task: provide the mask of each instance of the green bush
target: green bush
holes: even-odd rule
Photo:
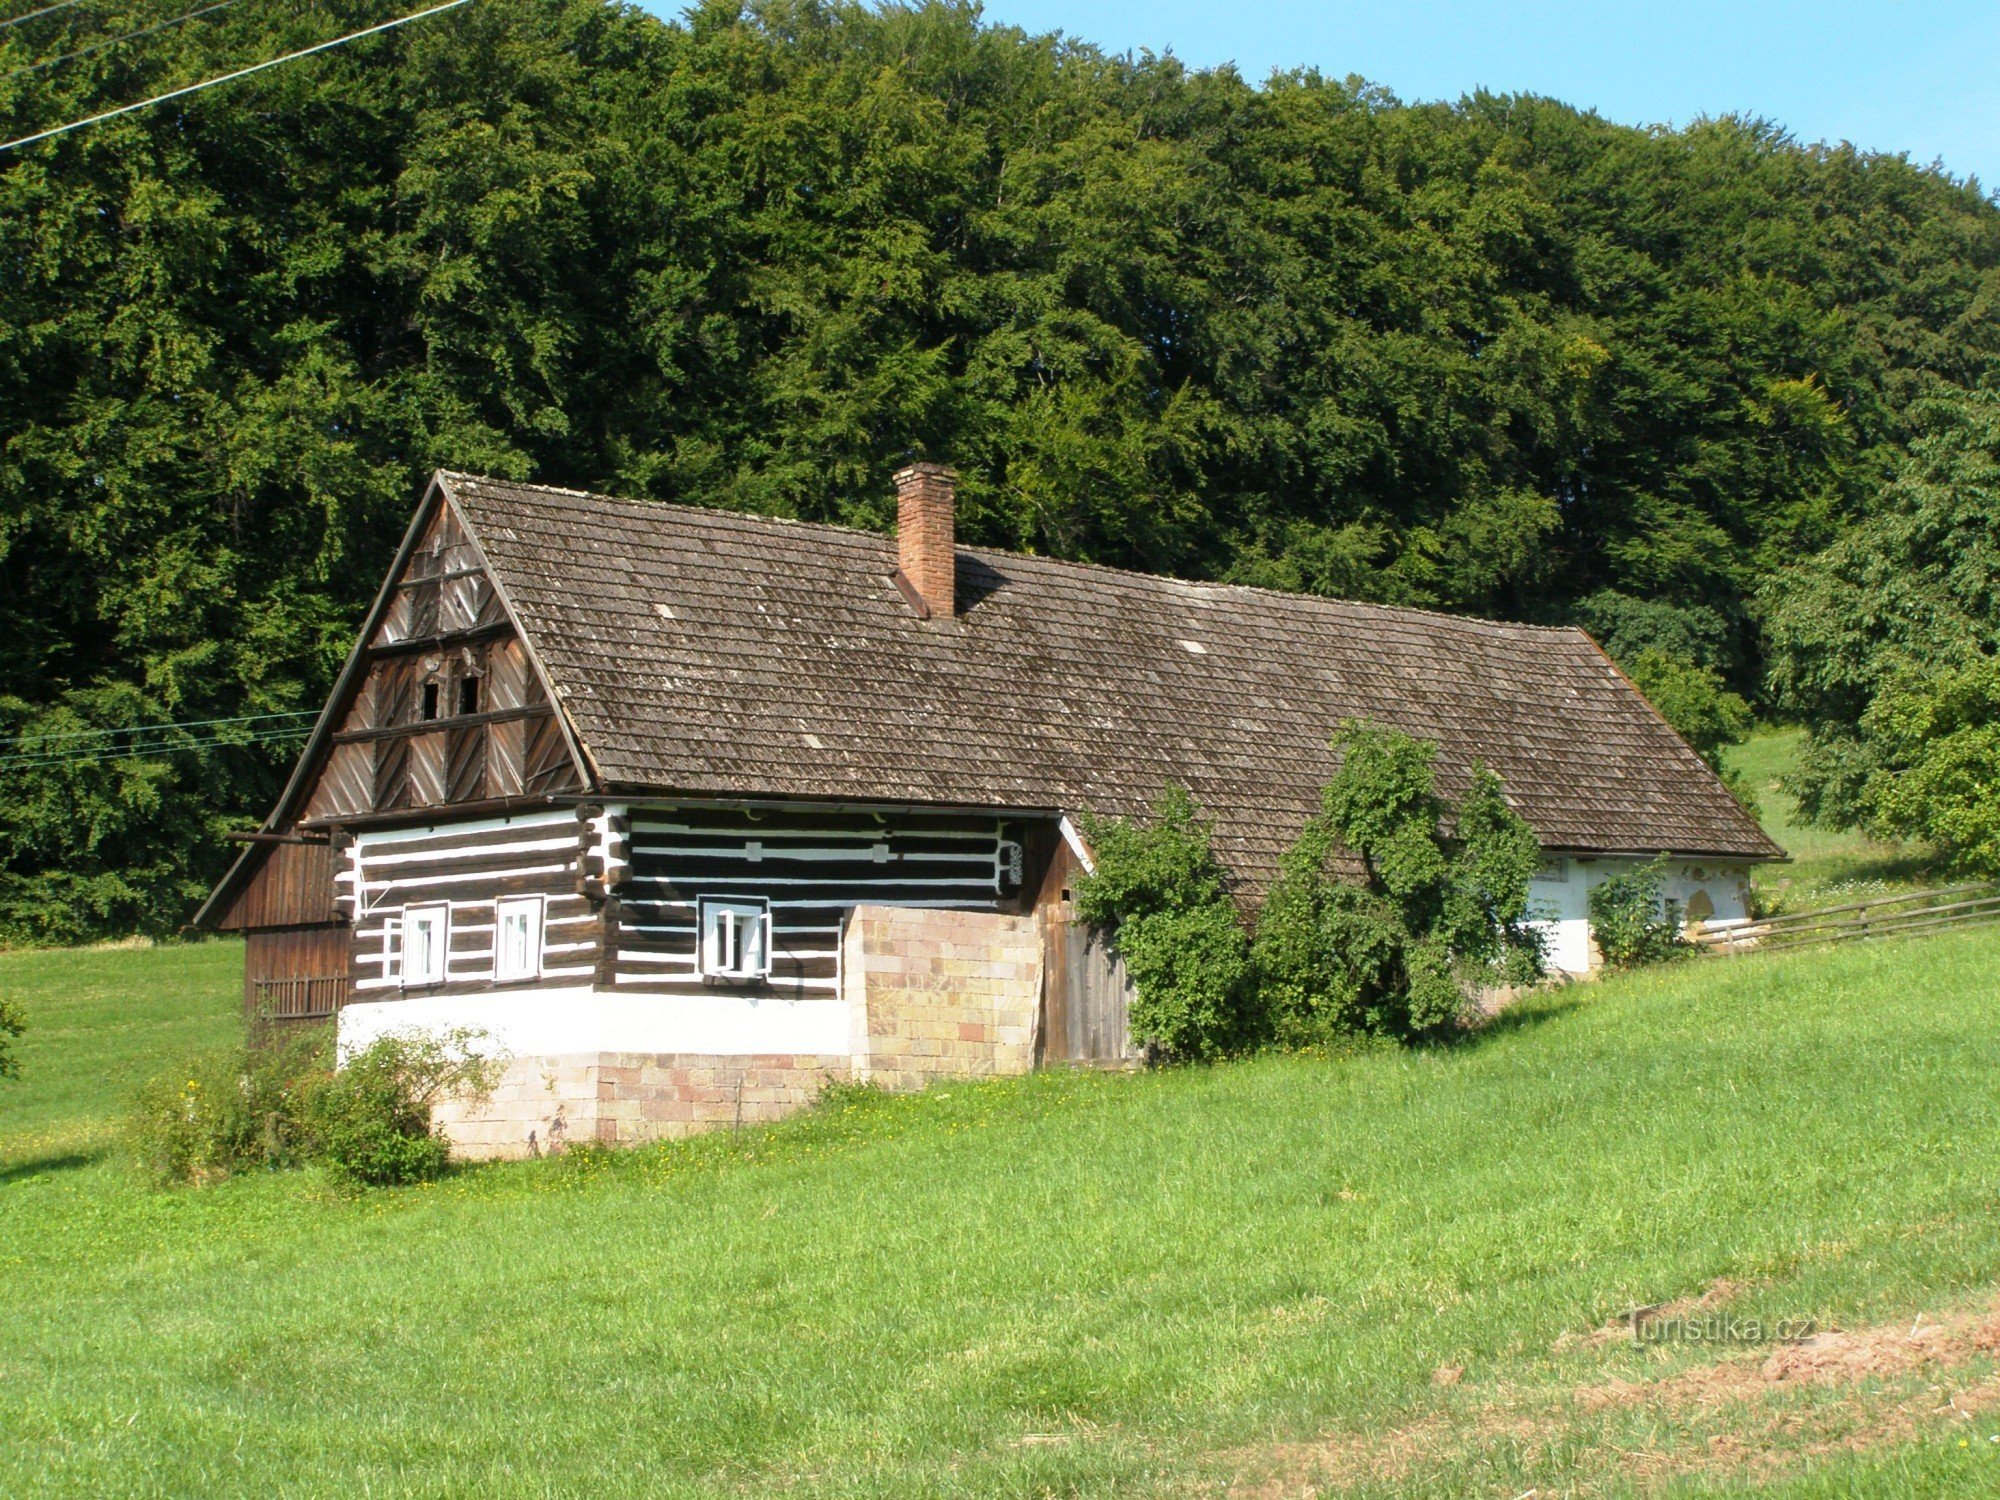
[[[19,1013],[4,996],[0,996],[0,1078],[16,1077],[19,1073],[19,1064],[12,1047],[13,1040],[23,1034],[25,1027]]]
[[[1443,1033],[1458,1021],[1478,987],[1529,982],[1543,972],[1543,936],[1526,921],[1529,886],[1540,856],[1529,825],[1508,807],[1499,778],[1477,766],[1448,833],[1446,806],[1435,790],[1434,745],[1385,727],[1349,722],[1334,740],[1341,767],[1323,793],[1323,806],[1282,861],[1280,875],[1261,915],[1252,951],[1258,1003],[1271,1033],[1282,1046],[1318,1046],[1356,1034],[1415,1038]]]
[[[1132,1038],[1175,1060],[1206,1060],[1237,1050],[1253,1040],[1247,937],[1212,850],[1209,824],[1200,818],[1188,790],[1174,786],[1164,794],[1150,821],[1085,818],[1084,827],[1095,856],[1095,870],[1077,883],[1078,914],[1108,931],[1136,989],[1130,1012]]]
[[[1788,784],[1806,820],[1828,827],[1862,829],[1877,837],[1934,840],[1946,867],[1970,875],[2000,874],[2000,689],[1994,661],[2000,650],[2000,387],[1919,402],[1912,410],[1921,432],[1844,537],[1772,579],[1764,590],[1767,688],[1776,708],[1808,729],[1805,755]]]
[[[436,1034],[419,1032],[384,1035],[346,1058],[340,1067],[318,1079],[308,1110],[314,1155],[336,1179],[359,1185],[389,1185],[434,1179],[449,1165],[448,1143],[430,1127],[431,1104],[452,1094],[482,1096],[489,1092],[500,1064],[477,1051],[478,1033],[456,1030]]]
[[[1986,877],[2000,875],[2000,663],[1986,657],[1965,667],[1899,675],[1883,681],[1861,721],[1872,754],[1872,766],[1855,799],[1861,826],[1879,838],[1921,840],[1932,845],[1944,867],[1958,874]]]
[[[141,1163],[159,1180],[200,1184],[245,1170],[296,1166],[309,1156],[308,1111],[318,1078],[327,1072],[333,1044],[332,1027],[322,1026],[265,1041],[262,1045],[207,1054],[149,1082],[139,1091],[130,1123],[130,1134]]]
[[[321,1163],[334,1179],[363,1186],[433,1179],[449,1164],[448,1144],[430,1129],[430,1104],[451,1093],[486,1093],[499,1064],[478,1054],[478,1033],[396,1034],[378,1039],[335,1068],[332,1027],[316,1027],[306,1032],[266,1037],[257,1046],[210,1054],[147,1084],[138,1094],[131,1122],[132,1142],[143,1165],[161,1181],[202,1184],[242,1171]]]
[[[1444,1033],[1459,1020],[1476,988],[1533,981],[1543,972],[1543,938],[1527,919],[1529,885],[1540,858],[1533,832],[1507,804],[1499,778],[1477,766],[1453,816],[1435,792],[1434,745],[1379,726],[1349,722],[1334,740],[1342,765],[1323,793],[1323,807],[1285,857],[1251,944],[1212,851],[1210,831],[1185,788],[1169,788],[1150,821],[1084,819],[1097,867],[1077,889],[1080,916],[1109,931],[1133,981],[1132,1035],[1174,1058],[1208,1059],[1268,1042],[1291,1048],[1321,1048],[1363,1037],[1419,1038]]]
[[[1677,905],[1664,895],[1664,855],[1648,863],[1610,877],[1590,889],[1588,903],[1592,934],[1608,967],[1627,968],[1672,959],[1692,951],[1680,936],[1680,915]]]

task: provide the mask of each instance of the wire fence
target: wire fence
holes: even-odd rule
[[[1726,955],[1939,931],[2000,921],[2000,883],[1978,882],[1947,887],[1933,888],[1784,915],[1707,926],[1687,934],[1688,940],[1709,952]]]

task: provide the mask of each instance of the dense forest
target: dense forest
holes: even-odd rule
[[[980,542],[1149,569],[1588,627],[1614,652],[1769,704],[1770,600],[1819,596],[1775,579],[1879,519],[1937,411],[2000,379],[2000,210],[1978,185],[1892,157],[1796,143],[1774,125],[1730,119],[1645,131],[1530,96],[1409,107],[1369,84],[1302,71],[1259,82],[983,24],[971,5],[706,4],[677,25],[601,0],[485,2],[0,157],[0,940],[175,928],[275,791],[301,721],[327,688],[427,471],[441,465],[759,512],[886,527],[889,471],[910,453],[949,458],[962,472],[962,533]],[[226,8],[112,47],[99,45],[177,14],[153,0],[106,0],[0,29],[0,134],[13,138],[405,13],[378,0]],[[1846,714],[1791,673],[1787,712]]]

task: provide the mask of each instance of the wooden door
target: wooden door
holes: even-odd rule
[[[1039,903],[1045,934],[1043,1015],[1039,1033],[1040,1063],[1098,1066],[1130,1066],[1142,1058],[1129,1037],[1129,1009],[1132,986],[1121,958],[1111,948],[1105,934],[1076,916],[1072,882],[1079,869],[1073,853],[1065,846],[1054,853]]]

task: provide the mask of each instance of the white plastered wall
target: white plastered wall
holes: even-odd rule
[[[1588,923],[1588,891],[1604,880],[1646,862],[1630,858],[1551,856],[1530,889],[1530,909],[1550,938],[1549,963],[1554,971],[1585,973],[1595,964]],[[1749,915],[1749,868],[1741,863],[1670,860],[1664,871],[1664,895],[1683,913],[1710,926],[1744,921]],[[1705,897],[1709,912],[1698,917],[1702,904],[1696,897]]]
[[[484,1033],[494,1051],[515,1056],[554,1056],[587,1053],[746,1055],[846,1053],[849,1048],[849,1007],[845,999],[795,1000],[717,995],[655,994],[550,986],[541,988],[349,1004],[340,1014],[339,1044],[345,1054],[387,1033],[467,1028]]]

